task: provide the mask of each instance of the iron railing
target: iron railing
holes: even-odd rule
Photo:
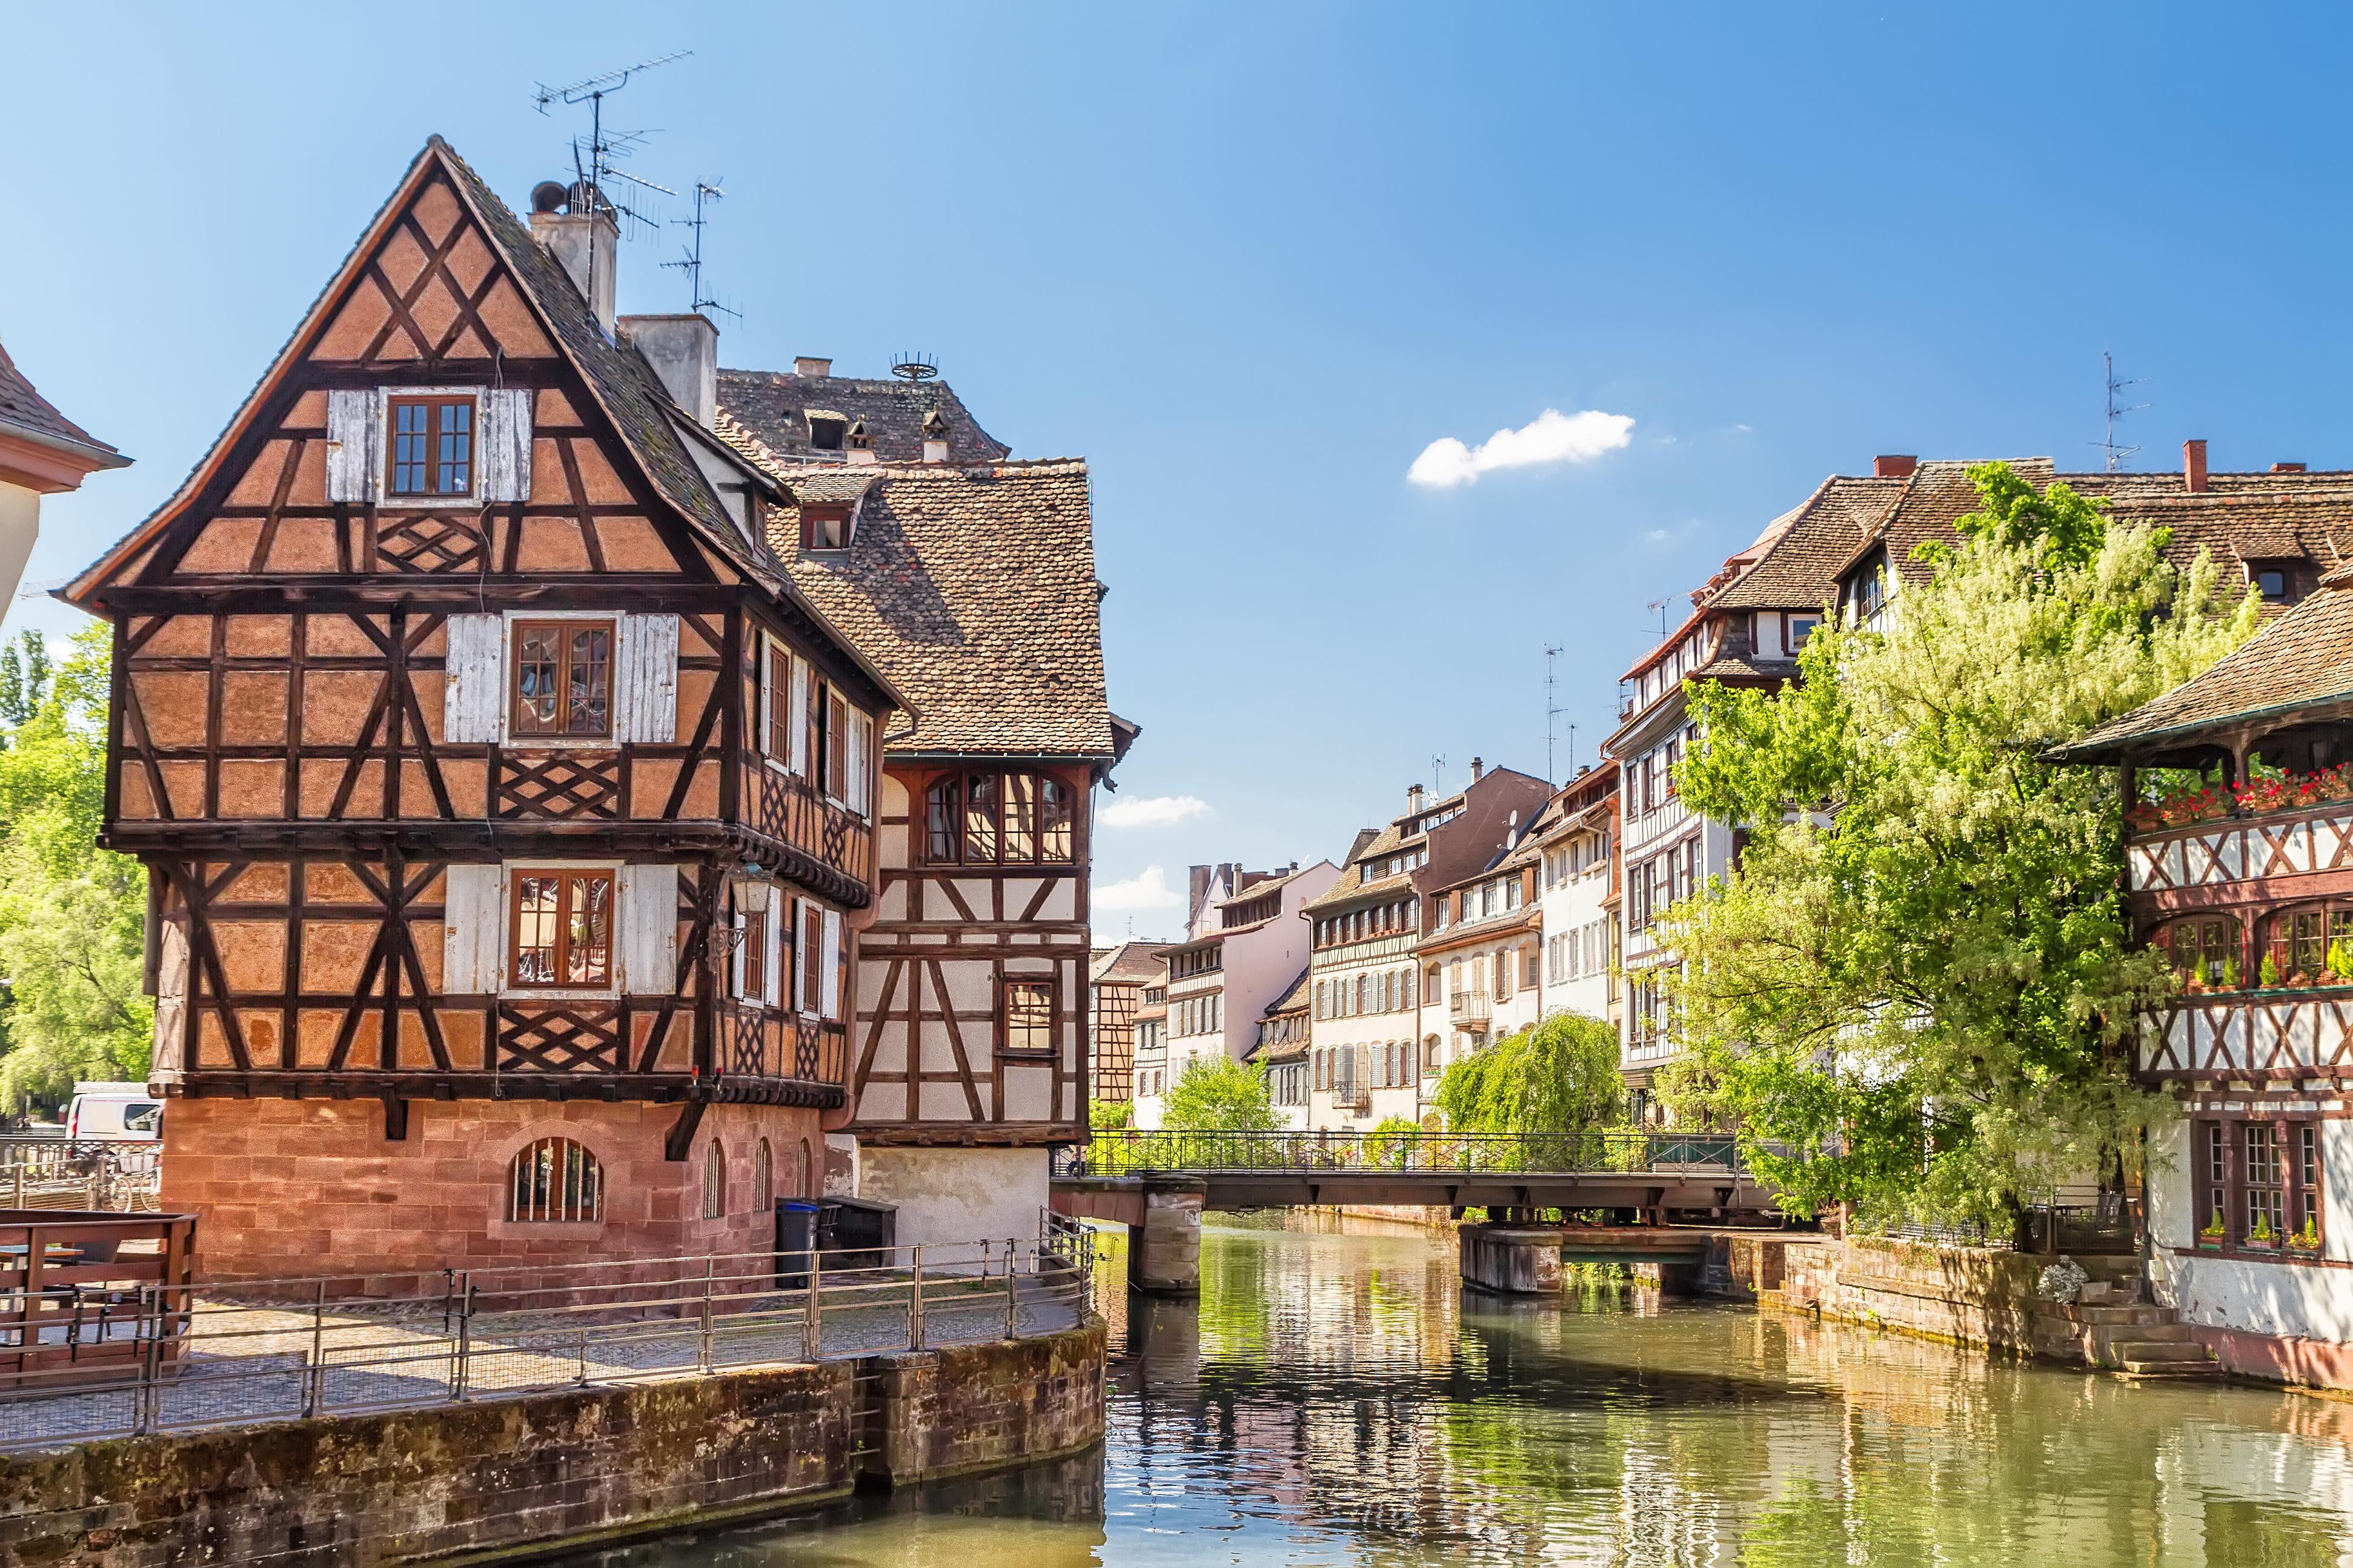
[[[78,1356],[54,1370],[31,1366],[0,1386],[0,1449],[66,1447],[97,1438],[211,1428],[596,1387],[1052,1333],[1084,1321],[1093,1303],[1092,1233],[1077,1224],[1050,1218],[1036,1237],[830,1252],[771,1251],[600,1263],[141,1287],[43,1331],[48,1338],[109,1352]],[[0,1347],[26,1331],[0,1324]]]
[[[153,1211],[157,1206],[162,1146],[160,1141],[69,1140],[60,1135],[0,1134],[0,1207],[126,1212]]]
[[[1335,1171],[1359,1170],[1477,1173],[1556,1173],[1713,1171],[1741,1174],[1746,1169],[1732,1134],[1587,1130],[1506,1134],[1414,1131],[1096,1131],[1088,1146],[1057,1151],[1055,1173],[1061,1176],[1116,1175],[1145,1171]]]

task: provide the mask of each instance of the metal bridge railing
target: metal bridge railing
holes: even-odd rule
[[[1053,1333],[1083,1321],[1093,1302],[1093,1240],[1086,1227],[1052,1217],[1033,1238],[826,1252],[771,1251],[600,1263],[143,1287],[80,1304],[70,1322],[32,1320],[0,1295],[0,1363],[17,1338],[32,1334],[59,1353],[13,1357],[18,1370],[0,1378],[0,1449],[62,1447],[97,1439],[497,1398]]]
[[[1064,1177],[1120,1175],[1147,1171],[1317,1172],[1366,1171],[1468,1173],[1746,1173],[1733,1134],[1595,1130],[1498,1134],[1433,1132],[1279,1131],[1261,1132],[1139,1131],[1095,1131],[1089,1145],[1058,1151],[1054,1173]]]

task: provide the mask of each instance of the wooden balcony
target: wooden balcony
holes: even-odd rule
[[[2163,893],[2196,889],[2219,888],[2246,881],[2353,869],[2353,802],[2339,800],[2251,816],[2229,816],[2200,823],[2137,833],[2128,839],[2126,851],[2129,889],[2136,893]]]
[[[2278,988],[2190,995],[2179,998],[2144,1020],[2139,1063],[2145,1075],[2169,1079],[2205,1079],[2250,1083],[2285,1082],[2353,1072],[2353,985],[2293,990]]]
[[[784,850],[781,873],[848,907],[861,908],[871,901],[876,858],[873,824],[828,798],[810,780],[764,765],[751,771],[755,781],[745,793],[744,826]]]

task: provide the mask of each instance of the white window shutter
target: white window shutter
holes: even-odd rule
[[[744,996],[744,974],[747,957],[745,951],[746,912],[740,901],[730,915],[730,926],[733,935],[731,957],[729,994],[739,999]]]
[[[790,757],[788,765],[794,773],[807,777],[810,761],[807,755],[808,706],[810,672],[805,661],[796,655],[790,662]]]
[[[507,705],[504,672],[505,632],[502,617],[496,614],[451,615],[447,628],[446,685],[443,710],[443,740],[451,742],[498,742],[503,740]]]
[[[675,613],[624,614],[618,617],[615,690],[615,734],[617,741],[666,743],[675,739],[680,622]]]
[[[768,907],[764,958],[765,994],[763,1000],[770,1005],[777,1005],[781,995],[780,960],[782,952],[785,903],[779,889],[772,886],[767,890]]]
[[[776,691],[773,677],[776,639],[764,632],[758,637],[757,671],[758,709],[757,733],[753,750],[768,756],[770,739],[774,732],[774,708],[779,694]]]
[[[865,713],[853,711],[847,730],[849,806],[860,816],[866,815],[869,807],[867,782],[867,739],[870,721]]]
[[[382,399],[375,390],[331,390],[328,399],[327,498],[332,501],[365,502],[377,499],[382,467],[381,420]]]
[[[478,460],[480,471],[482,499],[487,501],[519,501],[530,499],[533,439],[532,392],[527,389],[498,388],[484,391],[481,400],[480,439]]]
[[[501,867],[495,864],[450,864],[444,874],[445,938],[442,992],[451,995],[490,994],[499,991],[505,935]]]
[[[815,957],[808,952],[805,920],[807,904],[806,900],[795,900],[790,907],[792,911],[791,940],[794,957],[792,1005],[798,1011],[807,1014],[807,967]]]
[[[628,864],[620,867],[618,894],[621,937],[621,989],[636,994],[670,995],[677,986],[677,890],[679,873],[677,866]]]
[[[828,909],[823,914],[822,994],[822,1016],[829,1019],[839,1016],[841,918],[839,912]]]

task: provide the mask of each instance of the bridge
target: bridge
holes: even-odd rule
[[[1097,1132],[1090,1145],[1058,1153],[1051,1188],[1051,1206],[1061,1215],[1125,1225],[1131,1232],[1131,1279],[1142,1289],[1183,1291],[1198,1287],[1198,1217],[1203,1211],[1292,1206],[1397,1205],[1487,1210],[1519,1238],[1513,1250],[1546,1252],[1558,1261],[1639,1261],[1695,1266],[1719,1249],[1718,1232],[1778,1223],[1773,1190],[1755,1180],[1729,1135],[1599,1131],[1489,1135],[1417,1132]],[[1543,1209],[1589,1217],[1590,1222],[1546,1228],[1527,1225]],[[1466,1238],[1465,1277],[1513,1289],[1478,1266]]]

